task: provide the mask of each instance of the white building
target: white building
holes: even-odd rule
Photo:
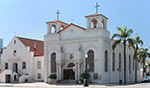
[[[54,21],[47,22],[47,33],[44,37],[44,61],[44,69],[45,67],[44,80],[46,82],[50,81],[49,80],[48,76],[53,73],[57,73],[57,80],[76,80],[76,81],[81,79],[80,76],[85,70],[85,56],[87,53],[88,57],[88,69],[91,76],[90,80],[95,83],[117,83],[124,78],[124,66],[123,47],[123,43],[116,47],[116,48],[113,53],[112,47],[112,43],[115,41],[110,39],[110,33],[108,29],[107,28],[107,22],[108,18],[101,14],[93,14],[95,15],[90,15],[85,17],[86,19],[86,28],[84,28],[74,24],[68,24],[58,20]],[[127,48],[127,69],[126,76],[127,82],[133,82],[135,79],[135,75],[134,62],[132,57],[132,53],[133,53],[132,49]],[[140,64],[138,64],[138,73],[137,80],[140,81],[140,72],[139,68]]]
[[[3,39],[0,39],[0,49],[3,48]]]
[[[3,39],[0,39],[0,71],[1,69],[1,56],[3,45]]]
[[[2,72],[0,74],[0,82],[7,82],[5,83],[12,82],[24,82],[43,81],[44,79],[44,45],[43,41],[30,39],[19,37],[15,36],[4,50],[3,49],[3,54],[1,55],[2,63]]]

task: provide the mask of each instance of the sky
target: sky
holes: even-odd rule
[[[0,36],[4,41],[4,46],[6,47],[11,40],[15,35],[19,36],[24,37],[43,40],[47,30],[47,27],[46,22],[56,20],[56,12],[58,8],[61,13],[60,16],[60,20],[65,22],[68,23],[74,23],[83,27],[86,27],[86,21],[85,16],[92,14],[96,14],[94,13],[96,12],[94,7],[97,1],[100,4],[99,13],[104,15],[109,18],[108,21],[108,30],[109,30],[111,34],[110,35],[111,37],[114,33],[118,33],[116,27],[123,27],[127,26],[128,29],[133,29],[134,31],[133,35],[130,37],[134,38],[136,34],[138,34],[144,42],[144,47],[150,47],[150,43],[149,38],[150,34],[150,0],[0,0]]]

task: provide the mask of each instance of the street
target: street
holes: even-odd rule
[[[13,84],[0,83],[0,88],[83,88],[83,85],[50,85],[45,83],[39,82],[35,82],[37,83],[27,83]],[[121,85],[117,85],[113,84],[103,85],[90,85],[89,88],[150,88],[150,83],[140,83],[138,84]]]

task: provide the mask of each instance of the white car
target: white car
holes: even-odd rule
[[[143,82],[150,82],[150,77],[149,76],[145,76],[142,81]]]

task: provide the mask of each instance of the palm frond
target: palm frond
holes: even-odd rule
[[[126,25],[123,29],[124,33],[125,32],[127,31],[127,27]]]
[[[144,44],[142,40],[139,40],[139,43],[142,47],[143,45]]]
[[[134,32],[132,31],[134,30],[130,29],[126,31],[128,32],[127,33],[128,37],[130,37],[130,35]]]
[[[137,48],[134,48],[133,51],[133,59],[136,59],[137,53]]]
[[[129,38],[127,39],[129,46],[130,47],[135,48],[134,43],[135,45],[135,40],[133,38]]]
[[[124,32],[123,31],[121,27],[117,27],[118,31],[120,34]]]
[[[121,36],[118,34],[114,34],[112,37],[113,40],[115,37],[119,38]]]
[[[121,40],[117,40],[113,43],[112,47],[113,51],[115,49],[117,45],[121,42]]]
[[[139,41],[140,39],[140,37],[138,36],[136,36],[136,41]]]

